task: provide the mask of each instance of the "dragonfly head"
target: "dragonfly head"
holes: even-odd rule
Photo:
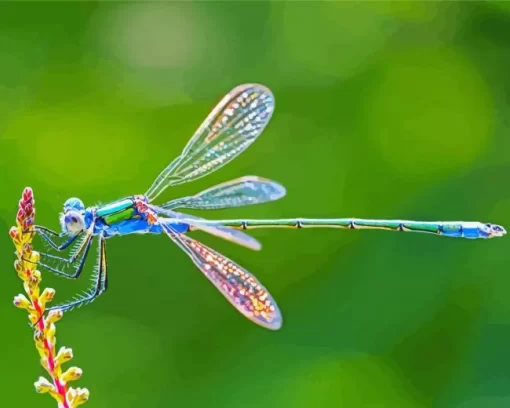
[[[487,223],[486,225],[488,229],[488,237],[490,238],[497,237],[501,237],[507,234],[505,228],[499,225]]]
[[[76,198],[69,198],[64,204],[64,212],[60,216],[60,221],[63,232],[74,234],[81,232],[85,227],[85,222],[84,218],[85,208],[83,203],[80,199]]]

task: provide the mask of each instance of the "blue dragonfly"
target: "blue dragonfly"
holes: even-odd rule
[[[407,232],[421,232],[449,237],[484,238],[502,237],[507,232],[499,225],[476,222],[430,222],[403,220],[376,220],[349,218],[331,219],[308,219],[298,218],[265,220],[245,219],[223,220],[208,220],[176,211],[181,209],[212,210],[259,204],[281,199],[286,193],[285,188],[276,182],[259,177],[244,177],[220,184],[192,196],[175,199],[159,205],[153,203],[166,188],[193,181],[214,172],[234,159],[256,140],[268,123],[274,111],[274,97],[270,90],[261,85],[247,84],[236,87],[223,98],[197,130],[180,155],[160,173],[145,194],[130,196],[107,204],[88,207],[77,197],[66,200],[60,217],[61,233],[42,226],[35,226],[35,231],[56,251],[70,250],[68,258],[41,252],[40,266],[58,275],[73,279],[80,278],[93,241],[98,242],[99,252],[94,268],[93,285],[88,291],[69,302],[51,308],[65,311],[91,302],[108,289],[106,239],[131,234],[164,234],[188,255],[196,266],[240,313],[266,329],[279,330],[282,324],[282,315],[275,301],[266,288],[248,271],[223,255],[188,236],[191,231],[200,230],[254,250],[261,250],[261,244],[243,231],[253,228],[311,228],[374,229]],[[55,241],[66,238],[60,245]],[[62,267],[52,266],[57,261]]]

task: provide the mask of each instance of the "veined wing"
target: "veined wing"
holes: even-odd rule
[[[237,310],[250,320],[267,329],[276,330],[280,329],[282,324],[282,318],[280,310],[274,300],[265,287],[250,273],[229,259],[188,236],[176,233],[168,226],[164,226],[165,232],[192,260],[198,268],[216,287]]]
[[[174,219],[181,219],[185,220],[184,222],[190,225],[191,229],[203,231],[215,236],[229,241],[253,250],[260,251],[262,246],[259,241],[244,232],[225,226],[209,226],[201,224],[204,218],[197,217],[182,213],[164,209],[156,206],[151,205],[151,208],[157,213],[166,215]]]
[[[280,199],[286,194],[285,188],[281,185],[275,182],[260,177],[252,176],[246,176],[214,186],[196,195],[176,199],[168,202],[159,207],[169,209],[183,208],[208,210],[230,208],[263,203]]]
[[[202,177],[220,168],[235,158],[247,148],[261,133],[271,118],[274,107],[274,98],[270,90],[261,85],[253,84],[246,84],[235,88],[225,96],[209,115],[195,133],[184,149],[181,155],[174,160],[161,172],[145,195],[152,202],[166,187],[185,183]]]

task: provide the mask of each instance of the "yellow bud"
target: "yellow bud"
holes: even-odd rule
[[[57,310],[51,310],[46,318],[46,321],[48,325],[51,325],[62,319],[63,315],[63,311],[59,309],[55,309]]]
[[[35,286],[31,284],[30,278],[26,278],[28,279],[23,282],[23,286],[24,288],[26,293],[29,294],[31,300],[34,301],[38,299],[40,290],[38,285]]]
[[[19,273],[23,273],[25,271],[25,267],[24,269],[22,261],[18,260],[17,259],[14,263],[14,267],[17,272]]]
[[[30,321],[32,326],[36,324],[40,319],[40,314],[38,312],[34,311],[29,315],[29,319]]]
[[[32,284],[37,285],[40,283],[41,279],[41,274],[39,270],[34,270],[32,273],[30,280]]]
[[[31,308],[32,308],[31,302],[22,294],[18,294],[18,295],[14,297],[14,301],[13,302],[16,307],[27,310]]]
[[[36,251],[32,251],[31,255],[31,259],[30,260],[34,263],[38,263],[40,259],[40,253]]]
[[[62,374],[61,379],[63,381],[66,383],[77,380],[82,376],[82,371],[80,368],[76,367],[70,367],[69,369]]]
[[[36,391],[40,393],[55,392],[55,388],[53,384],[49,382],[46,378],[42,377],[39,377],[38,382],[37,380],[34,384]]]
[[[71,403],[72,408],[75,408],[87,402],[89,398],[89,393],[88,389],[84,388],[76,388],[76,393]]]
[[[53,300],[55,294],[55,290],[51,288],[45,288],[40,296],[39,301],[44,304]]]
[[[33,252],[33,249],[31,244],[29,243],[25,243],[22,248],[23,258],[27,259],[31,261],[32,261],[31,257]]]
[[[44,348],[44,333],[40,330],[36,329],[34,333],[34,341],[38,349],[40,348]]]
[[[41,358],[40,362],[42,367],[51,375],[53,374],[49,367],[47,357],[45,356],[46,352],[46,350],[44,349],[38,349],[39,352],[41,356]]]
[[[61,365],[69,361],[73,358],[73,353],[72,349],[64,347],[61,347],[55,359],[55,363],[58,365]]]
[[[51,342],[52,338],[55,337],[56,330],[56,326],[52,323],[45,319],[45,334],[49,341]]]
[[[73,407],[73,402],[77,395],[77,390],[71,387],[69,387],[66,396],[67,400]]]

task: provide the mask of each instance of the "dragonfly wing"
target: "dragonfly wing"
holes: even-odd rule
[[[253,176],[248,176],[236,179],[214,186],[196,195],[176,199],[162,205],[160,207],[167,209],[183,208],[209,210],[229,208],[263,203],[280,199],[286,194],[285,188],[276,182],[259,177]]]
[[[163,214],[175,219],[185,219],[187,224],[188,224],[194,229],[203,231],[215,236],[229,241],[253,250],[260,251],[262,246],[259,241],[244,232],[225,226],[207,226],[200,223],[204,218],[201,218],[182,213],[177,212],[160,208],[155,206],[150,207],[159,214]]]
[[[216,287],[237,310],[250,320],[263,327],[272,330],[280,330],[282,323],[282,317],[279,308],[267,290],[254,276],[234,262],[197,241],[185,235],[174,232],[171,227],[165,225],[164,229],[166,233],[192,260],[198,268]]]
[[[204,121],[187,144],[181,155],[174,160],[161,172],[145,195],[152,202],[167,187],[192,181],[211,173],[228,163],[244,151],[261,133],[271,118],[274,107],[274,98],[270,90],[261,85],[253,84],[246,84],[235,88],[225,96]]]

